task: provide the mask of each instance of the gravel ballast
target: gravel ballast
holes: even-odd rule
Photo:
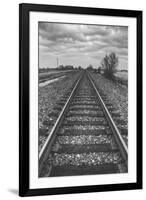
[[[111,103],[114,108],[114,110],[109,112],[113,115],[115,111],[120,114],[120,117],[114,117],[112,116],[123,138],[127,146],[128,146],[128,88],[127,86],[116,83],[111,80],[108,79],[101,75],[92,73],[92,76],[98,89],[99,89],[100,94],[104,95],[104,99],[105,98]]]
[[[118,84],[117,84],[110,80],[106,78],[101,75],[96,74],[92,74],[95,82],[97,86],[114,106],[115,107],[120,111],[121,117],[122,119],[128,123],[128,88],[126,86],[122,86]]]
[[[48,117],[49,113],[53,112],[54,108],[59,101],[71,88],[77,77],[79,73],[77,72],[71,72],[73,73],[68,73],[68,75],[64,78],[52,83],[47,85],[43,87],[39,87],[39,102],[38,106],[39,118],[39,152],[42,147],[47,137],[47,136],[51,130],[52,126],[52,123],[54,123],[56,119],[52,117],[50,119],[49,115]],[[46,136],[45,134],[43,133],[46,133],[47,132]],[[45,136],[42,137],[42,135],[45,135]]]

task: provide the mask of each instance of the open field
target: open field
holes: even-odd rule
[[[118,83],[123,85],[128,86],[128,72],[124,72],[126,71],[122,72],[116,72],[115,75],[115,81]]]
[[[62,73],[67,72],[72,70],[65,70],[67,71],[63,70],[62,71],[60,70],[51,70],[48,72],[39,72],[39,78],[45,77],[45,76],[53,74]]]
[[[124,80],[128,80],[128,72],[118,72],[114,75]]]
[[[61,75],[72,72],[72,70],[59,70],[53,69],[55,70],[51,70],[48,72],[47,72],[43,73],[45,72],[39,73],[39,79],[40,81],[46,78],[50,78],[54,76]]]
[[[39,87],[43,87],[49,84],[59,80],[60,79],[62,79],[66,77],[66,75],[61,75],[63,76],[57,76],[57,78],[55,78],[55,77],[50,79],[46,79],[46,80],[39,83]]]

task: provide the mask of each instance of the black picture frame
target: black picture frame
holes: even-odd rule
[[[142,189],[142,11],[131,10],[109,9],[98,8],[76,7],[65,6],[51,5],[27,4],[20,4],[19,7],[19,133],[20,131],[19,138],[19,196],[52,195],[59,194],[80,193],[97,192],[106,191],[127,190],[138,189]],[[135,18],[137,22],[136,28],[137,30],[137,179],[136,183],[111,184],[107,185],[100,185],[80,186],[70,187],[56,188],[30,189],[29,184],[29,125],[29,107],[30,109],[29,100],[29,82],[30,84],[29,75],[29,13],[32,11],[45,12],[62,13],[66,13],[95,15],[114,16]]]

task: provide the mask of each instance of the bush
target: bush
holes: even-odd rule
[[[92,71],[93,70],[93,66],[90,64],[87,68],[87,70]]]
[[[102,61],[101,66],[104,72],[104,75],[108,78],[112,79],[114,78],[114,74],[116,71],[116,69],[118,65],[118,58],[115,53],[111,52],[113,53],[109,53],[111,54],[105,56]]]
[[[97,70],[97,73],[101,74],[101,70],[102,70],[100,66]]]

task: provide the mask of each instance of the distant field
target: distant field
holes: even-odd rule
[[[62,70],[64,71],[56,70],[50,70],[49,72],[43,73],[39,73],[39,83],[40,83],[53,79],[63,76],[69,73],[70,72],[72,72],[72,70]]]
[[[52,74],[60,73],[69,72],[73,70],[61,70],[63,71],[59,70],[51,70],[48,72],[47,72],[43,73],[45,72],[39,73],[39,77],[41,77]]]
[[[127,86],[128,84],[128,72],[118,72],[114,75],[116,76],[116,81],[119,83]]]
[[[127,81],[128,79],[128,72],[118,72],[114,75],[117,77],[123,80]]]

